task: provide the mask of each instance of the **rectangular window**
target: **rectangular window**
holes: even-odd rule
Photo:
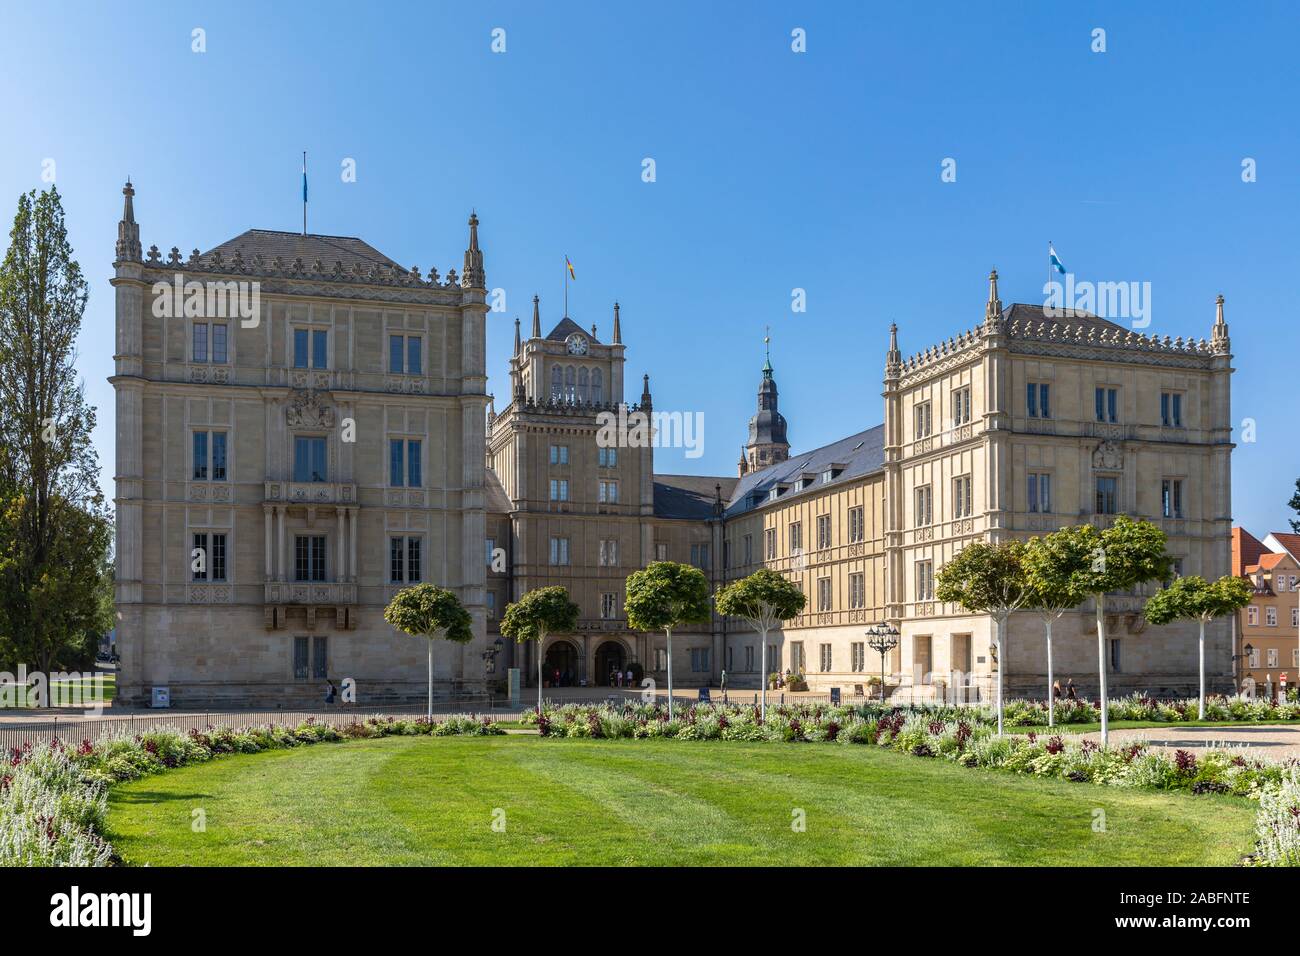
[[[602,619],[614,619],[617,614],[617,595],[614,593],[603,593],[601,597],[601,615]]]
[[[971,390],[968,386],[957,389],[952,393],[953,415],[954,426],[959,426],[970,422],[972,417],[971,396]]]
[[[656,543],[656,560],[660,561],[664,561],[668,560],[668,547],[666,543]]]
[[[1162,392],[1160,400],[1162,426],[1169,427],[1182,427],[1182,394],[1178,392]]]
[[[309,638],[305,637],[294,637],[293,642],[293,660],[294,678],[300,680],[306,680],[308,675]]]
[[[1046,383],[1031,383],[1026,384],[1026,408],[1028,417],[1046,419],[1051,417],[1051,407],[1050,384]]]
[[[921,402],[914,407],[914,439],[919,440],[931,435],[932,419],[930,402]]]
[[[752,534],[746,534],[743,538],[743,547],[744,567],[753,563],[753,538]]]
[[[611,567],[618,565],[618,543],[617,539],[604,539],[600,541],[599,552],[599,565]]]
[[[294,440],[294,482],[323,482],[327,480],[326,467],[326,439],[322,437],[309,437],[297,436]]]
[[[830,515],[819,515],[817,518],[817,541],[818,549],[825,549],[831,547],[831,519]]]
[[[225,432],[214,432],[211,437],[212,443],[212,465],[211,476],[214,481],[227,481],[227,437]]]
[[[1272,627],[1277,627],[1277,611],[1276,607],[1270,606],[1265,608],[1265,615],[1266,625]]]
[[[709,570],[711,566],[710,561],[710,546],[706,543],[697,543],[691,545],[691,564],[702,570]]]
[[[400,439],[390,439],[390,485],[394,487],[401,487],[404,483],[404,441]]]
[[[563,566],[569,565],[570,561],[569,556],[569,539],[565,537],[550,537],[550,565]]]
[[[404,337],[400,335],[389,335],[389,373],[400,374],[404,372]]]
[[[1280,655],[1277,648],[1267,648],[1267,666],[1271,667],[1275,667],[1279,666]]]
[[[789,526],[790,549],[791,554],[796,554],[801,552],[802,548],[802,531],[801,522],[794,522]]]
[[[1120,641],[1117,639],[1111,639],[1109,643],[1110,645],[1110,669],[1115,672],[1121,672]]]
[[[225,533],[211,534],[205,532],[194,534],[192,538],[193,548],[198,554],[191,552],[190,559],[192,571],[192,580],[222,582],[227,579],[226,564],[226,537]]]
[[[1252,648],[1248,656],[1248,666],[1253,669],[1260,666],[1259,648]]]
[[[1118,419],[1118,388],[1104,387],[1095,387],[1095,415],[1098,422],[1116,423]]]
[[[914,524],[918,527],[923,527],[932,524],[933,517],[932,502],[932,486],[928,485],[918,486],[915,490],[915,503]]]
[[[406,373],[410,375],[422,375],[422,339],[418,336],[409,336],[407,340],[407,366]]]
[[[600,480],[598,483],[598,503],[618,503],[618,482],[611,480]]]
[[[324,369],[328,367],[328,333],[324,330],[312,330],[312,367],[318,369]]]
[[[1047,473],[1028,473],[1028,508],[1030,512],[1045,513],[1051,513],[1051,475]]]
[[[403,537],[392,537],[390,541],[390,583],[404,583],[404,556],[405,550]]]
[[[486,616],[488,620],[495,620],[497,616],[497,596],[495,592],[490,590],[485,593],[486,603]]]
[[[864,509],[860,506],[849,509],[849,539],[850,543],[857,543],[864,540]]]
[[[294,329],[292,334],[293,342],[293,368],[307,369],[309,364],[308,347],[309,329]]]
[[[864,573],[852,573],[849,577],[849,583],[850,597],[849,606],[853,609],[859,609],[865,607],[865,577]]]
[[[204,323],[198,323],[193,326],[193,361],[197,363],[208,363],[208,325]]]
[[[406,444],[407,450],[407,486],[415,488],[422,487],[422,476],[421,461],[422,443],[418,440],[408,440]]]
[[[704,648],[692,648],[690,652],[691,654],[691,670],[695,673],[708,673],[710,670],[710,649],[706,647]]]
[[[972,479],[970,475],[954,478],[954,518],[960,518],[971,517],[973,510]]]
[[[422,486],[421,462],[422,442],[418,440],[390,439],[390,485],[394,487],[407,486],[417,488]]]
[[[765,537],[765,548],[766,560],[775,560],[777,556],[777,534],[776,529],[766,529],[764,533]]]
[[[209,558],[209,565],[212,581],[226,581],[226,535],[221,533],[211,535],[211,552]]]
[[[598,451],[598,463],[599,467],[612,468],[617,466],[617,448],[611,447],[601,447]]]
[[[1095,480],[1095,514],[1116,514],[1118,506],[1118,478],[1113,476],[1097,476]]]
[[[494,538],[489,537],[485,539],[485,548],[486,564],[490,567],[493,563],[493,555],[496,547]]]
[[[793,641],[791,644],[791,669],[796,673],[804,673],[806,669],[806,660],[803,641]]]
[[[560,502],[569,501],[569,483],[567,479],[550,479],[550,500]]]
[[[822,643],[819,645],[820,667],[820,672],[827,673],[833,670],[833,664],[832,645],[829,643]]]
[[[326,679],[328,674],[327,637],[323,636],[314,636],[313,641],[313,657],[312,661],[313,677],[319,679]]]
[[[754,661],[754,647],[751,645],[745,645],[745,672],[752,672],[755,670]]]
[[[326,580],[326,536],[295,536],[295,580],[322,582]]]
[[[934,597],[933,592],[933,564],[931,560],[916,561],[915,570],[915,598],[917,602],[932,601]]]
[[[212,359],[214,363],[223,364],[228,361],[227,336],[227,325],[223,323],[212,323]]]
[[[1251,606],[1247,607],[1247,624],[1253,626],[1258,625],[1259,610],[1257,606]]]
[[[567,465],[569,462],[569,449],[567,445],[550,445],[550,463],[553,465]]]
[[[851,647],[851,669],[855,672],[861,672],[865,670],[865,642],[852,642]]]
[[[193,480],[208,480],[209,474],[209,463],[208,446],[209,434],[205,432],[193,432],[193,469],[192,474]]]
[[[1176,479],[1164,479],[1162,483],[1162,515],[1166,518],[1183,518],[1182,480]]]
[[[414,583],[422,580],[422,540],[417,537],[407,537],[407,573],[408,581]]]
[[[832,610],[832,594],[831,579],[828,577],[818,578],[817,584],[818,602],[818,610],[821,612],[828,612]]]

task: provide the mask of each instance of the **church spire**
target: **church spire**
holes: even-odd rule
[[[122,191],[124,196],[123,216],[118,227],[118,236],[115,248],[115,257],[117,261],[140,261],[142,257],[139,235],[139,227],[135,220],[133,206],[134,189],[129,178]]]
[[[476,212],[472,212],[468,221],[469,229],[469,244],[464,256],[462,275],[462,285],[467,288],[486,289],[486,283],[482,252],[479,247],[477,228],[479,223]]]
[[[998,293],[998,274],[995,268],[990,271],[989,280],[990,286],[985,318],[986,322],[997,321],[1001,319],[1003,308]]]
[[[620,307],[617,301],[614,304],[613,333],[612,344],[622,344],[620,318]]]
[[[541,338],[541,333],[539,307],[539,297],[534,294],[533,301],[533,314],[531,335],[530,338],[535,339]]]

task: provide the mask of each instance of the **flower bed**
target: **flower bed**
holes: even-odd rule
[[[0,866],[104,866],[113,862],[112,846],[101,836],[107,809],[107,792],[110,785],[233,753],[250,753],[328,742],[399,735],[502,735],[505,731],[490,721],[464,717],[430,722],[427,718],[409,719],[374,717],[337,727],[309,720],[295,727],[210,728],[204,732],[157,728],[138,735],[108,735],[95,742],[84,740],[74,748],[56,739],[46,746],[13,750],[0,765]]]
[[[987,710],[934,707],[887,709],[878,704],[858,705],[791,704],[769,707],[765,721],[753,705],[698,705],[682,709],[670,721],[665,707],[657,703],[619,706],[566,705],[525,716],[545,737],[816,742],[878,746],[924,758],[946,759],[960,765],[1098,785],[1236,795],[1260,801],[1258,863],[1300,866],[1300,761],[1281,763],[1247,757],[1238,750],[1213,750],[1197,755],[1183,749],[1170,754],[1138,742],[1116,749],[1102,749],[1096,742],[1041,734],[997,736],[993,717]]]

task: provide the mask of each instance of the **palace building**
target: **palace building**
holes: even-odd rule
[[[1165,529],[1180,572],[1215,578],[1231,568],[1229,337],[1221,297],[1209,341],[1146,335],[1086,313],[1053,318],[1039,306],[1001,304],[994,272],[981,322],[906,359],[893,326],[883,353],[883,423],[847,421],[847,437],[810,451],[792,444],[769,357],[736,476],[656,475],[653,442],[598,442],[603,420],[656,410],[649,378],[626,382],[623,319],[615,303],[606,334],[565,314],[545,333],[536,297],[527,338],[516,319],[508,399],[498,411],[485,370],[486,278],[473,215],[461,275],[405,268],[359,239],[251,230],[206,252],[142,253],[129,182],[116,250],[117,590],[122,699],[140,703],[165,686],[177,706],[317,700],[326,681],[355,680],[361,702],[423,697],[424,647],[383,622],[383,607],[403,585],[424,580],[454,589],[473,615],[474,641],[436,647],[439,694],[480,691],[515,666],[531,684],[540,652],[546,684],[605,685],[615,670],[667,681],[665,636],[629,629],[623,609],[626,576],[656,559],[693,563],[717,586],[766,566],[797,579],[809,598],[806,610],[769,643],[769,669],[804,674],[812,689],[866,690],[883,663],[867,644],[866,627],[888,621],[901,638],[884,663],[887,688],[914,696],[985,695],[999,667],[1010,693],[1044,693],[1043,624],[1034,614],[1014,615],[1002,661],[993,659],[990,619],[934,601],[934,574],[965,542],[1028,537],[1067,524],[1141,515]],[[1196,685],[1195,626],[1145,627],[1137,594],[1108,597],[1108,675],[1114,691],[1183,692]],[[741,622],[720,618],[673,634],[673,685],[759,685],[760,642]],[[529,589],[563,584],[582,610],[577,632],[550,636],[542,648],[497,640],[500,612]],[[1092,613],[1086,606],[1055,623],[1055,672],[1086,692],[1097,684],[1097,647]],[[1229,623],[1210,628],[1206,659],[1212,687],[1230,688],[1233,666]]]

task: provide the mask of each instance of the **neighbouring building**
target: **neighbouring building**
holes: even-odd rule
[[[1253,591],[1251,603],[1235,615],[1233,657],[1238,690],[1250,696],[1275,697],[1283,683],[1294,689],[1300,664],[1300,563],[1290,549],[1300,544],[1300,535],[1277,532],[1269,534],[1262,543],[1243,528],[1233,527],[1233,573],[1248,579]]]

